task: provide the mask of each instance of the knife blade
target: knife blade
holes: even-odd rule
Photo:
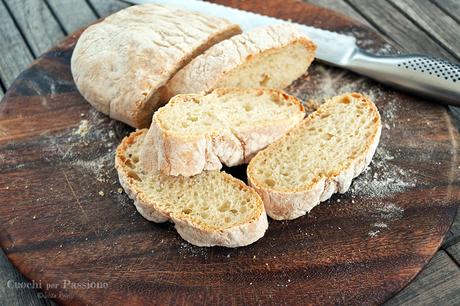
[[[381,56],[369,53],[358,48],[354,37],[271,17],[237,9],[205,1],[195,0],[122,0],[129,3],[139,4],[152,3],[174,6],[184,9],[226,19],[238,24],[245,31],[256,27],[289,22],[298,26],[317,46],[316,58],[329,65],[341,67],[409,92],[433,98],[438,102],[460,106],[460,66],[443,60],[424,55],[411,54],[403,55],[389,55]]]

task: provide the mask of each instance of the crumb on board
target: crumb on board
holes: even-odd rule
[[[373,238],[378,236],[378,235],[380,232],[380,230],[375,230],[377,231],[372,231],[368,232],[368,235]]]
[[[121,194],[123,193],[123,189],[122,188],[118,188],[117,191],[120,195]]]
[[[88,133],[91,128],[91,125],[88,120],[85,119],[80,121],[80,125],[78,127],[74,132],[75,135],[84,136]]]
[[[102,196],[103,196],[106,194],[102,191],[103,190],[99,191],[99,195]]]

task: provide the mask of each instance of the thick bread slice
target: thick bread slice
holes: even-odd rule
[[[211,92],[214,88],[229,87],[240,87],[253,88],[260,87],[277,88],[284,89],[305,72],[313,60],[317,48],[296,26],[288,24],[281,24],[257,28],[219,43],[210,48],[203,54],[197,57],[175,75],[167,85],[167,95],[171,97],[178,94],[186,93],[194,93],[201,94]]]
[[[247,171],[249,184],[254,187],[263,199],[267,213],[271,217],[278,220],[295,218],[304,215],[321,202],[327,200],[335,192],[343,193],[347,191],[353,178],[359,175],[369,164],[377,147],[381,131],[381,122],[379,113],[374,103],[359,93],[351,93],[332,98],[319,107],[317,111],[311,114],[301,123],[279,140],[258,153],[250,162]]]
[[[72,74],[79,91],[95,108],[113,118],[124,122],[134,127],[148,127],[154,111],[162,101],[163,87],[172,76],[192,59],[216,43],[242,32],[239,26],[222,19],[179,9],[172,6],[164,6],[153,4],[145,4],[124,9],[87,28],[80,37],[75,47],[71,61]]]
[[[175,175],[192,176],[200,173],[204,170],[219,170],[223,165],[233,166],[248,162],[254,154],[282,136],[291,128],[303,120],[305,114],[303,106],[296,98],[276,89],[256,89],[220,88],[207,95],[177,95],[165,106],[161,108],[154,114],[151,127],[148,132],[141,150],[140,161],[146,171],[161,170],[164,174]]]
[[[117,149],[115,164],[121,185],[134,203],[140,214],[150,221],[161,222],[169,221],[173,222],[180,236],[192,244],[199,246],[215,246],[236,247],[248,245],[260,239],[264,234],[268,226],[267,219],[262,200],[256,192],[239,180],[223,172],[211,171],[189,178],[163,175],[159,172],[145,172],[138,161],[140,148],[147,131],[147,129],[135,131],[123,140]]]

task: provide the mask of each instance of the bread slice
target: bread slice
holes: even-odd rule
[[[248,245],[260,239],[264,234],[268,226],[267,219],[262,200],[256,192],[239,180],[223,172],[211,171],[189,178],[167,176],[157,172],[145,172],[138,161],[140,148],[147,131],[147,129],[135,131],[123,140],[117,149],[115,163],[120,183],[130,198],[134,200],[134,204],[141,215],[148,220],[155,222],[162,222],[169,221],[173,222],[180,236],[192,244],[199,246],[215,246],[236,247]]]
[[[263,87],[284,89],[305,72],[315,57],[316,47],[296,26],[287,23],[257,28],[223,41],[210,48],[203,54],[197,57],[175,75],[167,85],[167,96],[171,97],[178,94],[189,93],[206,94],[216,88],[227,87],[243,87],[250,88]]]
[[[322,201],[327,200],[335,192],[343,193],[347,191],[353,178],[359,175],[369,164],[377,147],[381,131],[381,122],[379,113],[374,103],[359,93],[351,93],[334,97],[327,101],[315,112],[311,114],[301,123],[279,140],[258,153],[249,164],[247,170],[249,184],[254,187],[263,199],[267,213],[271,217],[278,220],[293,219],[305,214]]]
[[[220,88],[207,95],[177,95],[165,106],[161,108],[154,114],[151,126],[146,136],[140,155],[141,165],[148,171],[161,170],[164,174],[173,175],[193,176],[200,173],[204,170],[219,170],[223,165],[233,166],[248,162],[254,154],[282,136],[291,128],[303,120],[305,114],[303,106],[296,98],[276,89],[256,89]]]
[[[182,10],[173,6],[164,6],[156,4],[144,4],[124,9],[87,28],[80,37],[75,47],[71,60],[72,75],[78,89],[85,99],[97,109],[113,118],[124,122],[136,128],[148,127],[154,112],[162,102],[163,88],[171,77],[191,60],[214,44],[242,32],[240,27],[224,19],[204,15],[194,12]]]

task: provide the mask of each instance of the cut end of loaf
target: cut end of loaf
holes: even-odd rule
[[[146,133],[145,129],[133,133],[122,141],[117,150],[116,159],[116,166],[121,184],[127,193],[133,200],[139,212],[150,221],[163,222],[169,220],[175,224],[178,231],[184,239],[196,245],[205,246],[217,245],[230,247],[243,246],[254,242],[263,236],[268,225],[263,204],[257,193],[242,182],[223,172],[212,171],[190,178],[165,176],[158,172],[145,172],[139,162],[139,150]]]
[[[201,94],[208,93],[217,88],[230,87],[257,88],[255,87],[278,88],[283,89],[305,73],[314,58],[317,46],[311,41],[295,26],[288,24],[278,24],[254,29],[221,42],[193,60],[173,77],[167,87],[168,96],[171,97],[178,94],[197,93]]]
[[[214,86],[214,88],[229,87],[244,87],[248,88],[253,87],[278,88],[283,89],[287,87],[306,72],[314,58],[314,54],[316,49],[312,42],[305,38],[300,38],[285,46],[266,50],[254,56],[252,55],[248,56],[243,64],[230,71],[223,73]]]
[[[365,167],[369,164],[379,142],[381,127],[380,115],[374,103],[359,93],[352,93],[338,96],[328,100],[302,122],[281,139],[257,154],[250,163],[247,170],[249,182],[261,195],[265,203],[268,214],[276,219],[291,219],[304,214],[322,201],[326,200],[335,192],[346,192],[351,184],[351,180],[362,172]]]

